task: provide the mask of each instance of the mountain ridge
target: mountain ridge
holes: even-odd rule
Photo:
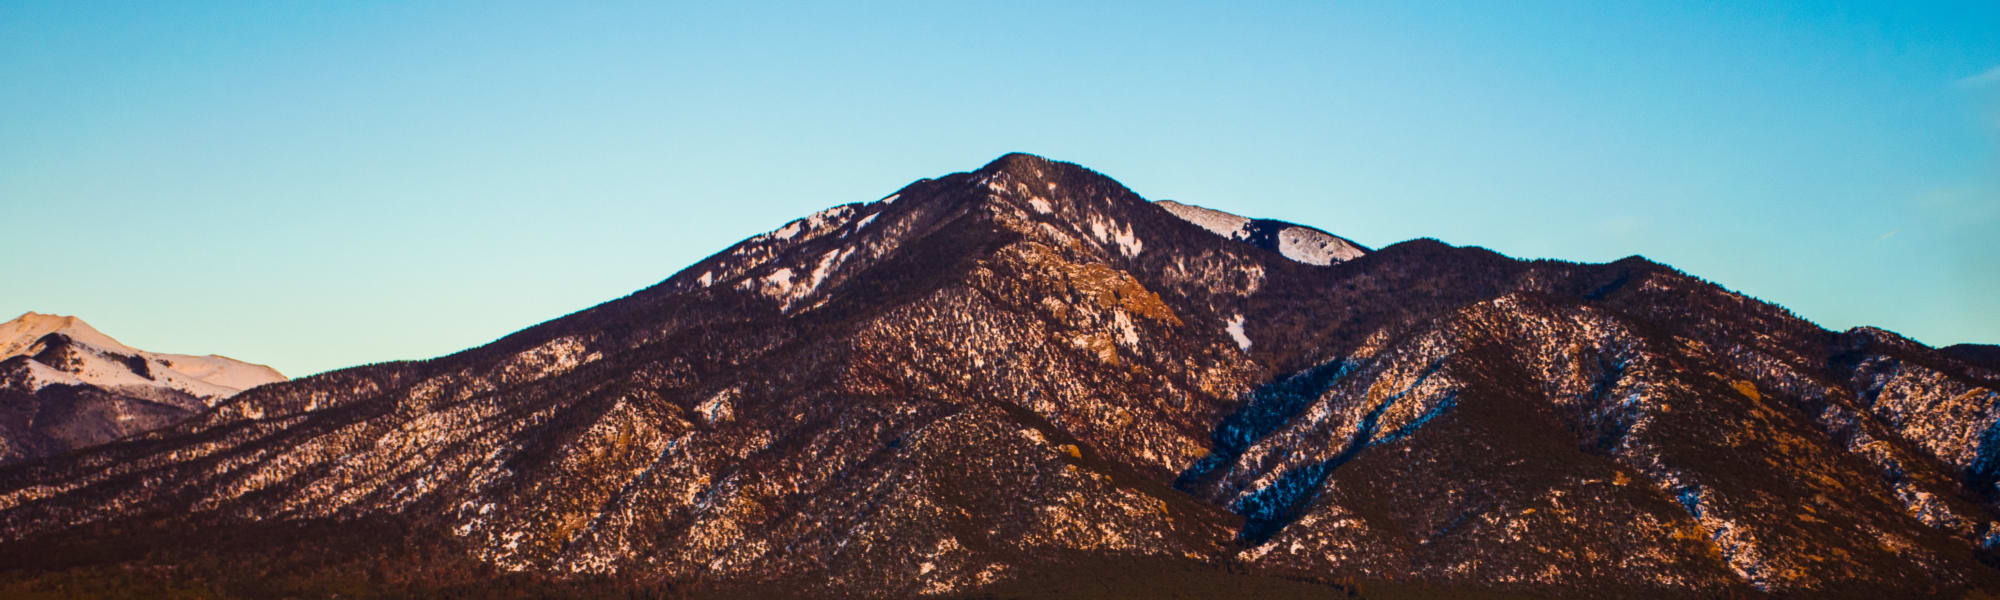
[[[1320,266],[1202,227],[1084,167],[1013,153],[974,171],[918,180],[877,202],[840,205],[731,246],[643,290],[442,358],[334,371],[244,393],[191,420],[146,436],[0,470],[0,553],[26,586],[105,563],[195,568],[157,559],[29,561],[22,549],[130,540],[189,527],[220,532],[375,523],[334,547],[351,568],[390,570],[419,590],[470,583],[481,569],[555,583],[611,579],[693,593],[774,592],[819,596],[973,595],[1007,589],[1061,589],[1074,560],[1208,574],[1247,586],[1292,582],[1328,594],[1417,585],[1535,595],[1694,596],[1767,593],[1958,593],[2000,590],[1993,567],[1995,473],[1984,433],[1995,430],[1994,373],[1884,331],[1829,332],[1776,308],[1638,257],[1598,265],[1512,259],[1487,250],[1414,239]],[[366,562],[378,548],[441,557],[412,573]],[[290,552],[300,540],[257,541],[257,551]]]

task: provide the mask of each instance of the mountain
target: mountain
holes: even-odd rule
[[[0,462],[17,461],[102,443],[175,423],[254,386],[286,380],[272,368],[214,355],[199,356],[145,352],[120,343],[76,317],[29,312],[0,325],[0,412]]]
[[[447,357],[358,367],[254,388],[176,426],[79,452],[0,469],[0,591],[239,595],[621,595],[879,597],[1395,597],[1468,593],[1539,596],[1963,595],[2000,593],[1996,371],[1876,328],[1829,332],[1786,311],[1638,257],[1603,264],[1527,261],[1425,239],[1370,250],[1318,230],[1141,198],[1111,179],[1076,165],[1014,153],[973,171],[917,181],[877,201],[836,206],[742,241],[644,290]]]

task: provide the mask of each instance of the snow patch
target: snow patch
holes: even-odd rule
[[[790,267],[781,267],[762,278],[762,286],[761,290],[765,295],[777,298],[781,298],[789,296],[793,287],[792,279],[794,274]]]
[[[37,391],[50,385],[85,385],[84,381],[69,373],[61,371],[38,362],[31,360],[27,362],[28,368],[27,384],[30,391]]]
[[[1180,203],[1168,200],[1160,200],[1157,204],[1177,217],[1203,228],[1217,235],[1233,239],[1241,239],[1237,236],[1250,224],[1251,219],[1230,213]]]
[[[1304,227],[1288,227],[1278,233],[1279,250],[1282,255],[1299,262],[1323,266],[1360,257],[1364,252],[1359,248],[1338,237]]]
[[[1271,242],[1254,240],[1275,230],[1276,250],[1283,256],[1296,262],[1324,266],[1357,258],[1365,254],[1366,250],[1348,240],[1316,229],[1273,221],[1258,221],[1230,213],[1163,200],[1155,203],[1181,219],[1227,239],[1256,243],[1261,246]]]
[[[778,239],[788,240],[796,236],[801,231],[801,223],[795,221],[774,232],[773,236]]]
[[[1235,342],[1238,345],[1239,349],[1247,352],[1251,346],[1252,342],[1247,336],[1243,327],[1245,322],[1245,318],[1241,314],[1237,314],[1228,321],[1225,330]]]
[[[1114,221],[1109,221],[1093,216],[1089,224],[1091,233],[1100,243],[1114,243],[1119,247],[1121,254],[1128,258],[1138,256],[1143,250],[1143,242],[1128,224],[1122,225]]]
[[[852,247],[844,250],[829,251],[823,255],[815,268],[805,289],[798,295],[802,296],[813,292],[853,251]]]
[[[819,211],[805,219],[809,228],[817,231],[830,224],[834,223],[836,219],[844,220],[854,209],[849,205],[839,205]]]
[[[1118,331],[1122,342],[1128,347],[1137,348],[1140,341],[1137,328],[1133,322],[1123,310],[1114,311],[1114,326]]]
[[[808,239],[825,233],[830,229],[844,224],[854,211],[853,205],[839,205],[819,211],[807,217],[790,222],[780,229],[753,237],[747,241],[752,243],[770,240],[781,240],[790,241],[804,233]],[[738,249],[734,254],[741,254],[751,249],[747,246]]]
[[[1128,257],[1135,257],[1140,254],[1143,249],[1143,243],[1128,226],[1120,234],[1116,239],[1120,247],[1123,254]]]
[[[602,357],[600,353],[590,351],[585,343],[575,336],[564,336],[520,352],[507,359],[499,368],[503,378],[512,381],[522,381],[552,377],[566,373],[580,365],[594,362]]]
[[[1052,207],[1050,203],[1044,199],[1039,197],[1035,197],[1030,200],[1030,205],[1037,213],[1044,214],[1048,214],[1052,213]]]

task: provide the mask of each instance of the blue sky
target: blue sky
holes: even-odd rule
[[[1606,261],[1637,253],[1789,308],[1829,328],[1877,324],[1934,345],[2000,339],[2000,3],[1206,3],[862,3],[739,6],[573,3],[114,3],[0,2],[0,312],[76,313],[126,343],[158,351],[226,353],[300,375],[354,364],[446,354],[649,285],[739,239],[832,204],[875,199],[914,179],[974,168],[1007,151],[1031,152],[1095,167],[1148,196],[1317,225],[1375,247],[1425,235],[1520,256]]]

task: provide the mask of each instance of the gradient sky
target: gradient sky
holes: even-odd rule
[[[1788,308],[1831,329],[1873,323],[1935,345],[2000,338],[2000,3],[1684,3],[876,3],[741,7],[592,3],[582,8],[489,3],[31,2],[0,2],[0,232],[0,320],[28,310],[79,315],[124,342],[154,351],[220,353],[272,365],[293,376],[363,363],[443,355],[647,286],[735,241],[832,204],[876,199],[912,180],[975,168],[1008,150],[1031,152],[1100,169],[1144,195],[1315,225],[1375,247],[1425,235],[1522,256],[1604,261],[1638,253]]]

